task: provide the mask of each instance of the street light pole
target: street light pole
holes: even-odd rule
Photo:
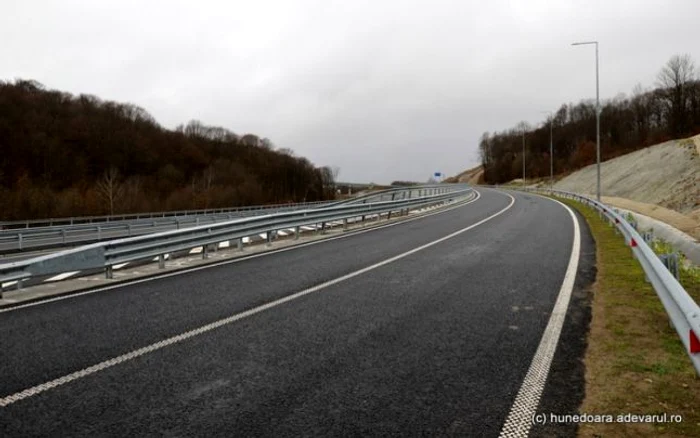
[[[524,128],[522,133],[523,147],[523,159],[522,157],[523,165],[523,177],[522,175],[523,183],[523,188],[525,185],[525,130]]]
[[[598,41],[590,41],[586,42],[582,42],[572,43],[572,45],[586,45],[595,44],[596,50],[596,145],[597,167],[597,201],[600,202],[601,194],[600,154],[600,113],[599,90],[599,66],[598,45]]]
[[[553,117],[550,117],[550,189],[553,189]]]
[[[553,189],[553,113],[550,111],[540,111],[549,115],[550,117],[549,123],[550,127],[550,189]]]

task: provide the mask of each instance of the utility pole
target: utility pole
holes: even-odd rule
[[[522,174],[523,186],[525,186],[525,152],[525,129],[523,128],[522,136],[523,150],[523,155],[522,159],[523,163],[523,170]]]
[[[572,43],[572,45],[590,45],[594,44],[596,49],[596,121],[596,145],[597,167],[597,201],[601,202],[601,184],[600,161],[600,111],[601,113],[599,98],[599,66],[598,43],[597,41],[590,41],[586,42],[582,42]]]

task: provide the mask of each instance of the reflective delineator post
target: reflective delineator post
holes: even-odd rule
[[[690,344],[690,352],[693,353],[700,353],[700,340],[696,334],[694,333],[692,329],[689,330]]]

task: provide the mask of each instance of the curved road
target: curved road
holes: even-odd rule
[[[111,436],[150,435],[198,436],[403,435],[499,436],[539,346],[571,262],[575,235],[574,216],[560,204],[537,196],[479,188],[481,197],[475,202],[425,218],[255,258],[117,288],[14,309],[0,310],[0,436]],[[560,358],[555,357],[552,372],[564,381],[548,381],[541,404],[575,410],[579,395],[559,403],[552,385],[579,387],[581,369],[559,373]],[[579,317],[585,304],[577,281],[569,313]],[[582,333],[566,333],[578,323],[567,318],[563,335],[581,339]],[[567,352],[567,360],[582,355],[582,347]],[[578,269],[585,269],[591,254],[584,254]],[[586,238],[581,253],[591,252]]]

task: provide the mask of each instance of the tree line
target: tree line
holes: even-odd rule
[[[601,161],[609,159],[658,143],[700,133],[700,78],[690,55],[674,55],[658,73],[656,87],[652,89],[643,89],[641,85],[637,85],[630,96],[620,95],[601,103],[600,125]],[[596,162],[596,101],[584,100],[576,104],[564,104],[541,124],[533,127],[524,122],[504,131],[482,134],[479,143],[479,151],[484,171],[484,179],[487,183],[498,184],[522,177],[524,158],[526,178],[538,178],[550,176],[550,128],[553,133],[554,174],[565,174]],[[525,144],[525,155],[523,158],[523,137]]]
[[[298,157],[289,149],[276,150],[271,140],[250,134],[240,136],[224,128],[205,125],[195,119],[172,130],[162,128],[148,112],[136,105],[104,101],[92,95],[77,95],[47,89],[36,81],[19,79],[12,82],[0,81],[0,220],[22,219],[230,207],[255,204],[318,201],[334,198],[338,168],[317,167],[304,157]]]

